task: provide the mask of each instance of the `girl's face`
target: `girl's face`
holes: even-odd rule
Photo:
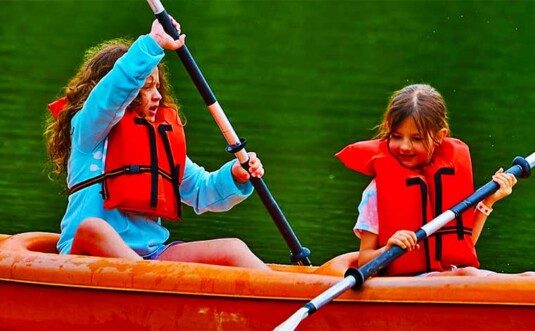
[[[154,122],[159,105],[162,97],[159,91],[160,84],[159,77],[159,72],[157,67],[146,80],[144,85],[139,93],[141,98],[140,101],[140,105],[136,108],[138,115],[146,119],[151,122]]]
[[[402,122],[400,126],[392,131],[389,140],[389,148],[394,157],[405,167],[411,169],[420,169],[426,165],[431,161],[432,154],[434,150],[435,144],[431,137],[425,137],[421,135],[413,119],[411,118],[407,118]],[[440,142],[447,132],[447,129],[443,129],[439,131],[437,138]]]

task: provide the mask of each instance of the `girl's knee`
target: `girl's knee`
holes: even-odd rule
[[[235,238],[225,238],[223,239],[219,239],[219,245],[223,248],[220,252],[222,256],[229,260],[236,261],[243,259],[245,257],[252,256],[254,255],[246,243],[239,239]]]
[[[76,236],[86,236],[93,237],[105,232],[105,231],[109,231],[110,226],[107,222],[102,219],[94,217],[92,217],[83,220],[79,225],[76,232]]]
[[[239,239],[235,238],[228,238],[226,239],[222,239],[221,238],[222,242],[220,242],[225,249],[220,252],[219,258],[219,262],[223,262],[224,265],[228,265],[235,266],[251,268],[266,270],[270,270],[250,249],[246,243]]]
[[[96,240],[94,239],[98,237],[102,227],[99,223],[104,221],[97,218],[87,218],[82,221],[78,226],[74,235],[70,252],[72,254],[89,254],[93,244]]]
[[[535,272],[531,271],[527,271],[519,274],[520,276],[524,276],[535,277]]]
[[[492,271],[479,269],[474,267],[465,267],[463,268],[459,268],[454,271],[455,275],[462,276],[488,276],[496,274],[496,273]]]
[[[120,236],[118,232],[108,223],[103,219],[92,217],[83,220],[79,225],[74,236],[71,249],[71,254],[78,254],[99,256],[108,257],[117,257],[137,259],[141,259],[137,253],[130,249]]]
[[[455,273],[460,276],[469,276],[476,275],[477,273],[477,269],[473,267],[464,267],[455,270]]]
[[[506,276],[510,276],[517,277],[515,276],[528,277],[535,277],[535,272],[533,271],[524,271],[526,272],[518,273],[504,274],[499,274],[501,275]]]
[[[249,250],[249,248],[246,243],[241,240],[242,239],[234,238],[226,238],[222,239],[218,239],[220,240],[222,245],[231,251],[236,250]]]
[[[105,220],[96,217],[92,217],[83,220],[79,225],[74,236],[73,241],[73,249],[78,250],[85,251],[89,247],[93,247],[97,243],[104,241],[115,231]]]

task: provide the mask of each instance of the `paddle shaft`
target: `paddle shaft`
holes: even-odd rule
[[[394,245],[383,253],[358,269],[351,268],[346,271],[344,279],[334,285],[306,304],[286,321],[276,328],[278,330],[294,330],[298,323],[302,320],[333,300],[348,289],[356,289],[360,288],[368,277],[387,266],[396,259],[408,251],[396,245]],[[419,229],[415,232],[418,242],[428,237],[449,222],[473,206],[498,190],[500,185],[495,182],[490,181],[465,199],[448,210],[444,212]],[[513,160],[513,166],[507,170],[505,172],[521,178],[527,178],[530,174],[531,170],[535,165],[535,153],[525,158],[517,157]],[[286,328],[286,323],[289,323]]]
[[[225,115],[215,96],[199,68],[193,58],[186,45],[182,45],[176,52],[197,89],[200,93],[206,105],[220,129],[228,144],[227,151],[235,154],[241,165],[247,170],[249,158],[245,148],[245,140],[239,139],[228,119]],[[311,266],[312,264],[308,257],[311,254],[308,248],[302,246],[279,206],[273,197],[263,179],[250,176],[250,180],[260,198],[276,225],[291,251],[291,261],[303,265]],[[179,38],[179,33],[174,27],[170,18],[159,0],[147,0],[156,17],[167,33],[176,40]]]

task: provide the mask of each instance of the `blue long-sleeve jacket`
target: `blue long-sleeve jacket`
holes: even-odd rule
[[[126,54],[118,60],[113,68],[93,89],[83,107],[71,120],[71,152],[68,164],[67,186],[70,187],[83,181],[103,173],[107,144],[107,137],[111,129],[123,116],[126,108],[137,95],[148,77],[164,56],[164,51],[149,35],[138,37]],[[124,213],[116,209],[108,210],[103,208],[103,199],[100,193],[102,188],[100,183],[85,188],[69,196],[67,209],[61,223],[61,236],[57,247],[61,253],[66,254],[70,252],[74,235],[80,223],[88,217],[98,217],[104,219],[118,232],[125,242],[141,256],[149,255],[161,246],[169,237],[169,231],[162,225],[160,219],[150,219],[140,214]],[[209,211],[219,212],[228,210],[249,196],[253,190],[251,183],[238,184],[234,181],[231,173],[232,161],[227,162],[218,171],[208,172],[187,158],[180,190],[182,202],[193,207],[197,214]]]

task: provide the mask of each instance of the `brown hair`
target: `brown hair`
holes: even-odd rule
[[[47,126],[44,133],[48,143],[48,156],[52,166],[52,173],[59,175],[66,172],[68,159],[70,155],[71,141],[71,121],[74,116],[83,106],[91,91],[98,83],[113,67],[117,60],[127,52],[133,41],[122,39],[114,39],[100,44],[87,50],[84,57],[84,61],[76,75],[71,79],[65,89],[65,96],[67,100],[67,104],[63,110],[59,112],[57,118],[49,116],[47,120]],[[160,86],[159,90],[162,96],[160,104],[166,107],[172,108],[179,111],[179,107],[177,103],[171,95],[171,89],[167,79],[165,66],[161,62],[158,66],[160,78]],[[139,94],[134,100],[129,107],[133,107],[140,103]]]
[[[443,128],[448,129],[449,136],[449,127],[447,121],[447,109],[443,98],[438,91],[429,85],[421,84],[413,84],[405,87],[395,92],[391,97],[382,121],[378,127],[378,131],[375,138],[385,139],[390,137],[393,131],[397,129],[407,118],[412,118],[422,137],[429,137],[437,144],[436,133]],[[428,140],[424,138],[425,147],[429,150],[431,146],[427,146]]]

